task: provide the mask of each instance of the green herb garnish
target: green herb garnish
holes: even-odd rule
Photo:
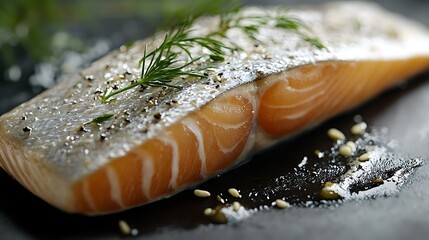
[[[210,52],[209,58],[215,61],[224,61],[224,56],[223,49],[229,49],[223,43],[209,36],[203,37],[190,37],[192,20],[188,20],[179,26],[174,30],[166,34],[163,41],[160,46],[149,52],[146,46],[143,55],[139,62],[139,67],[141,70],[140,80],[133,83],[128,86],[113,92],[107,87],[102,97],[102,103],[108,102],[111,97],[138,86],[167,87],[180,88],[180,86],[170,84],[174,78],[182,76],[205,77],[204,75],[194,71],[189,71],[185,68],[201,58],[201,56],[194,57],[190,51],[192,47],[199,46],[206,49]],[[179,57],[183,52],[187,55],[188,60],[182,63],[180,62]]]
[[[239,7],[229,13],[221,15],[221,20],[219,26],[219,30],[210,34],[211,35],[218,35],[226,38],[225,33],[230,29],[237,28],[242,30],[250,39],[257,40],[257,35],[261,27],[271,25],[275,27],[289,30],[293,31],[302,37],[306,41],[312,45],[320,49],[326,48],[318,39],[311,37],[301,30],[308,27],[300,20],[296,18],[292,17],[286,16],[286,11],[283,9],[273,16],[269,15],[254,15],[244,16],[239,14]]]
[[[113,114],[104,114],[91,120],[90,123],[101,123],[110,119],[115,115]]]
[[[316,47],[320,49],[326,49],[326,46],[325,46],[321,43],[319,39],[310,37],[309,38],[308,36],[304,38],[304,40]]]

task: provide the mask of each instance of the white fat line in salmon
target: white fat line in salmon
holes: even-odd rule
[[[198,144],[198,154],[201,161],[201,170],[200,168],[201,176],[204,178],[208,177],[207,173],[206,160],[206,155],[204,147],[204,139],[202,135],[201,130],[198,125],[198,124],[194,123],[196,122],[190,118],[186,118],[183,120],[183,124],[196,136]]]

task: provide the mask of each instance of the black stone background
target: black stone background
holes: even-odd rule
[[[169,199],[120,213],[101,217],[88,217],[63,213],[47,204],[27,191],[0,169],[0,239],[123,239],[116,224],[119,219],[125,219],[140,232],[136,239],[316,239],[426,239],[429,234],[429,166],[426,161],[411,177],[406,185],[396,196],[360,201],[347,202],[336,207],[322,207],[314,208],[296,207],[281,211],[273,209],[259,212],[247,219],[227,225],[211,225],[201,214],[203,208],[214,205],[212,200],[195,199],[189,189]],[[429,160],[429,73],[424,73],[408,82],[386,92],[355,110],[344,114],[256,156],[246,164],[204,183],[201,187],[214,192],[225,192],[229,186],[235,186],[245,192],[256,186],[267,184],[274,178],[291,171],[301,161],[302,157],[310,154],[317,148],[327,147],[325,133],[328,128],[335,127],[347,131],[352,124],[354,115],[359,114],[373,127],[387,127],[389,137],[398,141],[398,152],[412,156],[420,156]],[[386,8],[421,22],[429,26],[429,1],[417,1],[382,0],[376,1]],[[25,83],[8,83],[0,88],[0,113],[3,113],[34,95]],[[250,0],[246,4],[266,5],[325,1],[310,1]],[[112,25],[120,30],[121,24],[117,23]],[[125,41],[134,39],[132,34]],[[101,25],[110,23],[100,22]]]

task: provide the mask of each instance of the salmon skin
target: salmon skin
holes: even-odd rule
[[[231,167],[255,152],[360,104],[397,83],[429,68],[429,32],[425,27],[385,11],[374,5],[366,3],[335,3],[325,5],[298,7],[287,12],[306,23],[309,32],[321,41],[327,48],[320,49],[308,43],[294,32],[269,26],[261,27],[256,39],[252,39],[239,29],[229,29],[225,42],[239,44],[240,50],[228,54],[222,63],[207,62],[207,78],[173,79],[172,84],[180,85],[182,89],[148,87],[144,89],[137,88],[124,92],[108,103],[101,103],[100,94],[109,83],[122,87],[139,78],[138,60],[142,57],[145,44],[151,49],[162,41],[162,34],[111,53],[80,72],[0,117],[0,165],[11,176],[33,193],[63,211],[91,215],[115,212],[141,205],[169,196]],[[192,34],[203,35],[215,29],[219,21],[219,17],[206,17],[195,21]],[[276,9],[251,8],[242,9],[240,14],[277,14]],[[88,123],[93,119],[106,114],[115,115],[99,123]],[[188,67],[196,69],[202,63],[196,63]]]

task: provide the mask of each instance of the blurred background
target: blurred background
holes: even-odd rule
[[[244,5],[275,5],[303,3],[325,2],[321,0],[308,0],[304,1],[292,0],[149,0],[142,1],[136,0],[117,1],[113,0],[41,0],[37,1],[29,0],[16,0],[12,1],[0,1],[0,113],[7,111],[22,102],[50,87],[57,81],[72,73],[77,71],[96,59],[121,45],[149,36],[158,28],[169,26],[188,15],[215,14],[227,11],[235,6]],[[429,25],[427,14],[429,7],[429,1],[419,0],[402,1],[396,0],[378,0],[380,4],[389,9],[408,16]]]

